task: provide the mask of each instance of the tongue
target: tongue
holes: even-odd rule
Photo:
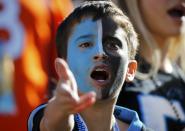
[[[105,81],[105,77],[103,76],[96,76],[95,80],[96,78],[96,80],[101,82]]]

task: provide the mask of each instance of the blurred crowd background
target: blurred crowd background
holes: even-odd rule
[[[27,131],[27,121],[29,113],[37,106],[42,103],[48,100],[50,94],[48,92],[54,81],[55,73],[53,65],[54,60],[55,56],[55,31],[59,23],[70,13],[73,8],[73,3],[69,0],[0,0],[0,131]]]
[[[51,97],[53,88],[55,88],[56,79],[56,74],[54,68],[54,60],[56,56],[55,47],[55,35],[56,29],[60,22],[65,19],[65,18],[82,0],[0,0],[0,131],[27,131],[27,120],[30,112],[36,107],[41,104],[46,102]],[[111,0],[114,2],[119,5],[117,0]],[[185,65],[184,68],[185,71]]]

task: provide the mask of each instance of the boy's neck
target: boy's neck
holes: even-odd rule
[[[107,100],[99,102],[97,102],[91,107],[80,113],[85,122],[87,126],[89,131],[111,131],[113,126],[115,123],[115,118],[113,114],[114,112],[115,104],[116,100],[114,99],[112,100]],[[97,124],[100,123],[102,124]]]

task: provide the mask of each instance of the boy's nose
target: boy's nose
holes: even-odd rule
[[[98,39],[97,43],[94,49],[95,52],[94,53],[93,59],[96,61],[103,60],[107,59],[107,55],[106,55],[104,50],[103,47],[102,39],[98,40],[100,39]]]
[[[97,61],[99,61],[107,59],[108,57],[105,53],[101,52],[103,53],[98,53],[98,54],[94,56],[94,60]]]

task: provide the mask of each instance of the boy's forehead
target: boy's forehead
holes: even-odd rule
[[[123,31],[124,33],[124,30],[119,26],[118,22],[117,22],[112,18],[114,17],[105,17],[95,20],[91,17],[85,17],[81,19],[80,22],[76,22],[76,23],[73,27],[73,29],[71,33],[71,37],[77,37],[89,35],[96,35],[98,31],[100,33],[99,31],[102,30],[102,32],[101,32],[103,36],[114,36],[118,29]]]
[[[91,42],[102,39],[102,24],[101,19],[95,21],[90,17],[86,17],[88,18],[83,18],[80,22],[76,23],[73,28],[71,34],[69,38],[69,43],[74,44],[86,42],[88,41]]]
[[[73,35],[77,36],[81,35],[79,36],[83,35],[92,34],[94,31],[94,33],[98,31],[97,30],[98,28],[102,28],[101,21],[101,19],[94,21],[91,17],[88,17],[81,19],[81,21],[76,23],[74,26],[72,31]]]
[[[107,36],[116,36],[114,35],[118,33],[118,29],[121,34],[123,34],[124,33],[125,35],[125,32],[123,28],[122,29],[119,23],[113,18],[115,17],[104,17],[102,20],[102,26],[104,34],[102,35]]]

